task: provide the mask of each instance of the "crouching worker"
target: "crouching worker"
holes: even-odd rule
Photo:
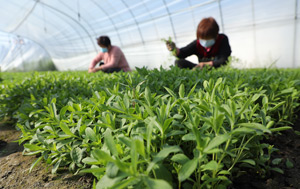
[[[178,58],[175,62],[175,66],[176,65],[181,68],[190,68],[188,69],[198,68],[202,69],[204,66],[215,67],[219,67],[226,64],[227,60],[231,53],[231,50],[227,36],[223,34],[219,34],[219,27],[217,23],[214,18],[211,17],[202,19],[198,25],[196,35],[197,39],[192,42],[185,47],[181,48],[177,48],[174,42],[166,42],[167,48],[168,50],[173,51],[175,50],[175,53]],[[195,54],[198,58],[198,63],[196,64],[184,59],[187,57]]]
[[[100,71],[104,71],[102,72],[109,73],[123,71],[131,71],[131,70],[126,59],[124,54],[119,47],[111,45],[111,42],[108,36],[99,36],[101,37],[97,38],[97,42],[101,49],[101,52],[94,58],[90,64],[88,72],[90,73]],[[100,61],[100,65],[96,67],[97,63],[99,63]]]

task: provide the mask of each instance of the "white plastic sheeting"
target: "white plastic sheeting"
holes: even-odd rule
[[[18,36],[8,35],[0,32],[0,60],[1,64],[0,65],[2,70],[20,71],[41,70],[40,68],[47,66],[39,64],[46,64],[51,61],[49,56],[46,51],[37,44],[30,40]],[[45,70],[48,68],[44,69]]]
[[[101,35],[107,35],[111,38],[112,44],[121,47],[132,68],[146,66],[151,69],[161,66],[167,67],[173,63],[174,59],[170,55],[161,39],[171,37],[176,43],[178,47],[182,47],[189,43],[196,38],[196,26],[202,18],[212,16],[219,22],[220,30],[228,36],[232,49],[232,55],[240,60],[234,63],[235,67],[243,68],[258,67],[268,67],[272,66],[288,68],[293,67],[300,67],[300,25],[299,21],[300,11],[299,0],[179,0],[51,0],[0,0],[0,16],[1,20],[0,25],[0,39],[0,65],[3,71],[23,66],[28,59],[38,59],[42,56],[50,56],[58,70],[82,70],[87,69],[90,62],[99,50],[95,38]],[[10,41],[8,36],[26,41],[25,45],[6,44],[5,38]],[[196,58],[192,57],[188,58],[196,63]],[[15,50],[17,48],[22,49],[22,52]]]

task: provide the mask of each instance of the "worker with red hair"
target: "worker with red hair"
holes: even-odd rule
[[[230,48],[228,37],[224,34],[219,33],[219,27],[217,23],[214,18],[210,17],[201,20],[198,25],[196,35],[198,38],[186,46],[182,48],[177,48],[174,42],[166,42],[168,50],[175,52],[175,56],[178,58],[175,62],[175,66],[176,65],[181,68],[187,68],[191,69],[196,68],[201,68],[201,69],[205,66],[214,67],[216,68],[226,64],[229,57],[231,53],[231,46]],[[198,58],[198,63],[196,64],[184,59],[187,57],[195,54]]]

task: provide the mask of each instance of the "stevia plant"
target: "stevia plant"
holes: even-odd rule
[[[120,73],[111,75],[78,73],[76,77],[68,72],[64,73],[35,73],[15,86],[6,84],[0,99],[2,112],[15,118],[22,133],[20,143],[25,143],[25,154],[40,156],[32,165],[31,170],[42,160],[52,167],[53,174],[63,167],[67,167],[75,174],[92,173],[97,179],[95,188],[110,187],[115,188],[140,187],[189,188],[193,187],[206,188],[220,188],[228,186],[233,178],[243,173],[245,169],[252,169],[264,176],[270,171],[282,172],[270,158],[275,149],[270,145],[261,143],[262,139],[272,134],[291,128],[283,123],[288,123],[290,115],[298,108],[299,85],[296,72],[255,70],[255,75],[249,71],[225,69],[224,70],[196,71],[183,70],[173,67],[169,70],[161,69],[148,70],[143,68],[131,73]],[[278,87],[271,85],[276,82]]]

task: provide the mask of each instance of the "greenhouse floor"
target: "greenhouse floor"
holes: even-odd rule
[[[92,176],[75,176],[67,171],[62,170],[56,175],[51,175],[51,169],[47,170],[45,162],[35,167],[29,174],[29,170],[32,164],[35,160],[34,156],[22,156],[23,146],[17,145],[19,144],[12,141],[17,140],[21,132],[11,129],[12,127],[5,124],[0,124],[0,189],[27,188],[48,188],[52,189],[57,188],[63,189],[78,188],[92,188],[93,179]]]
[[[51,174],[51,169],[47,170],[45,163],[36,166],[29,174],[29,170],[32,164],[35,160],[33,156],[22,156],[23,147],[12,141],[19,139],[20,132],[12,129],[5,123],[0,123],[0,189],[13,188],[48,188],[52,189],[57,188],[63,189],[66,188],[92,188],[93,179],[90,175],[85,176],[73,175],[66,170],[61,170],[55,175]],[[272,153],[272,158],[281,158],[285,162],[288,160],[293,164],[289,166],[283,166],[279,167],[284,171],[284,174],[274,172],[270,175],[264,178],[260,178],[259,173],[251,173],[246,170],[247,174],[241,176],[233,182],[229,189],[251,189],[255,188],[272,189],[282,188],[289,189],[300,188],[300,137],[298,132],[296,135],[295,131],[300,132],[300,114],[297,121],[295,121],[294,130],[289,130],[281,132],[281,135],[272,137],[267,141],[274,145],[274,147],[279,149],[278,151]]]

